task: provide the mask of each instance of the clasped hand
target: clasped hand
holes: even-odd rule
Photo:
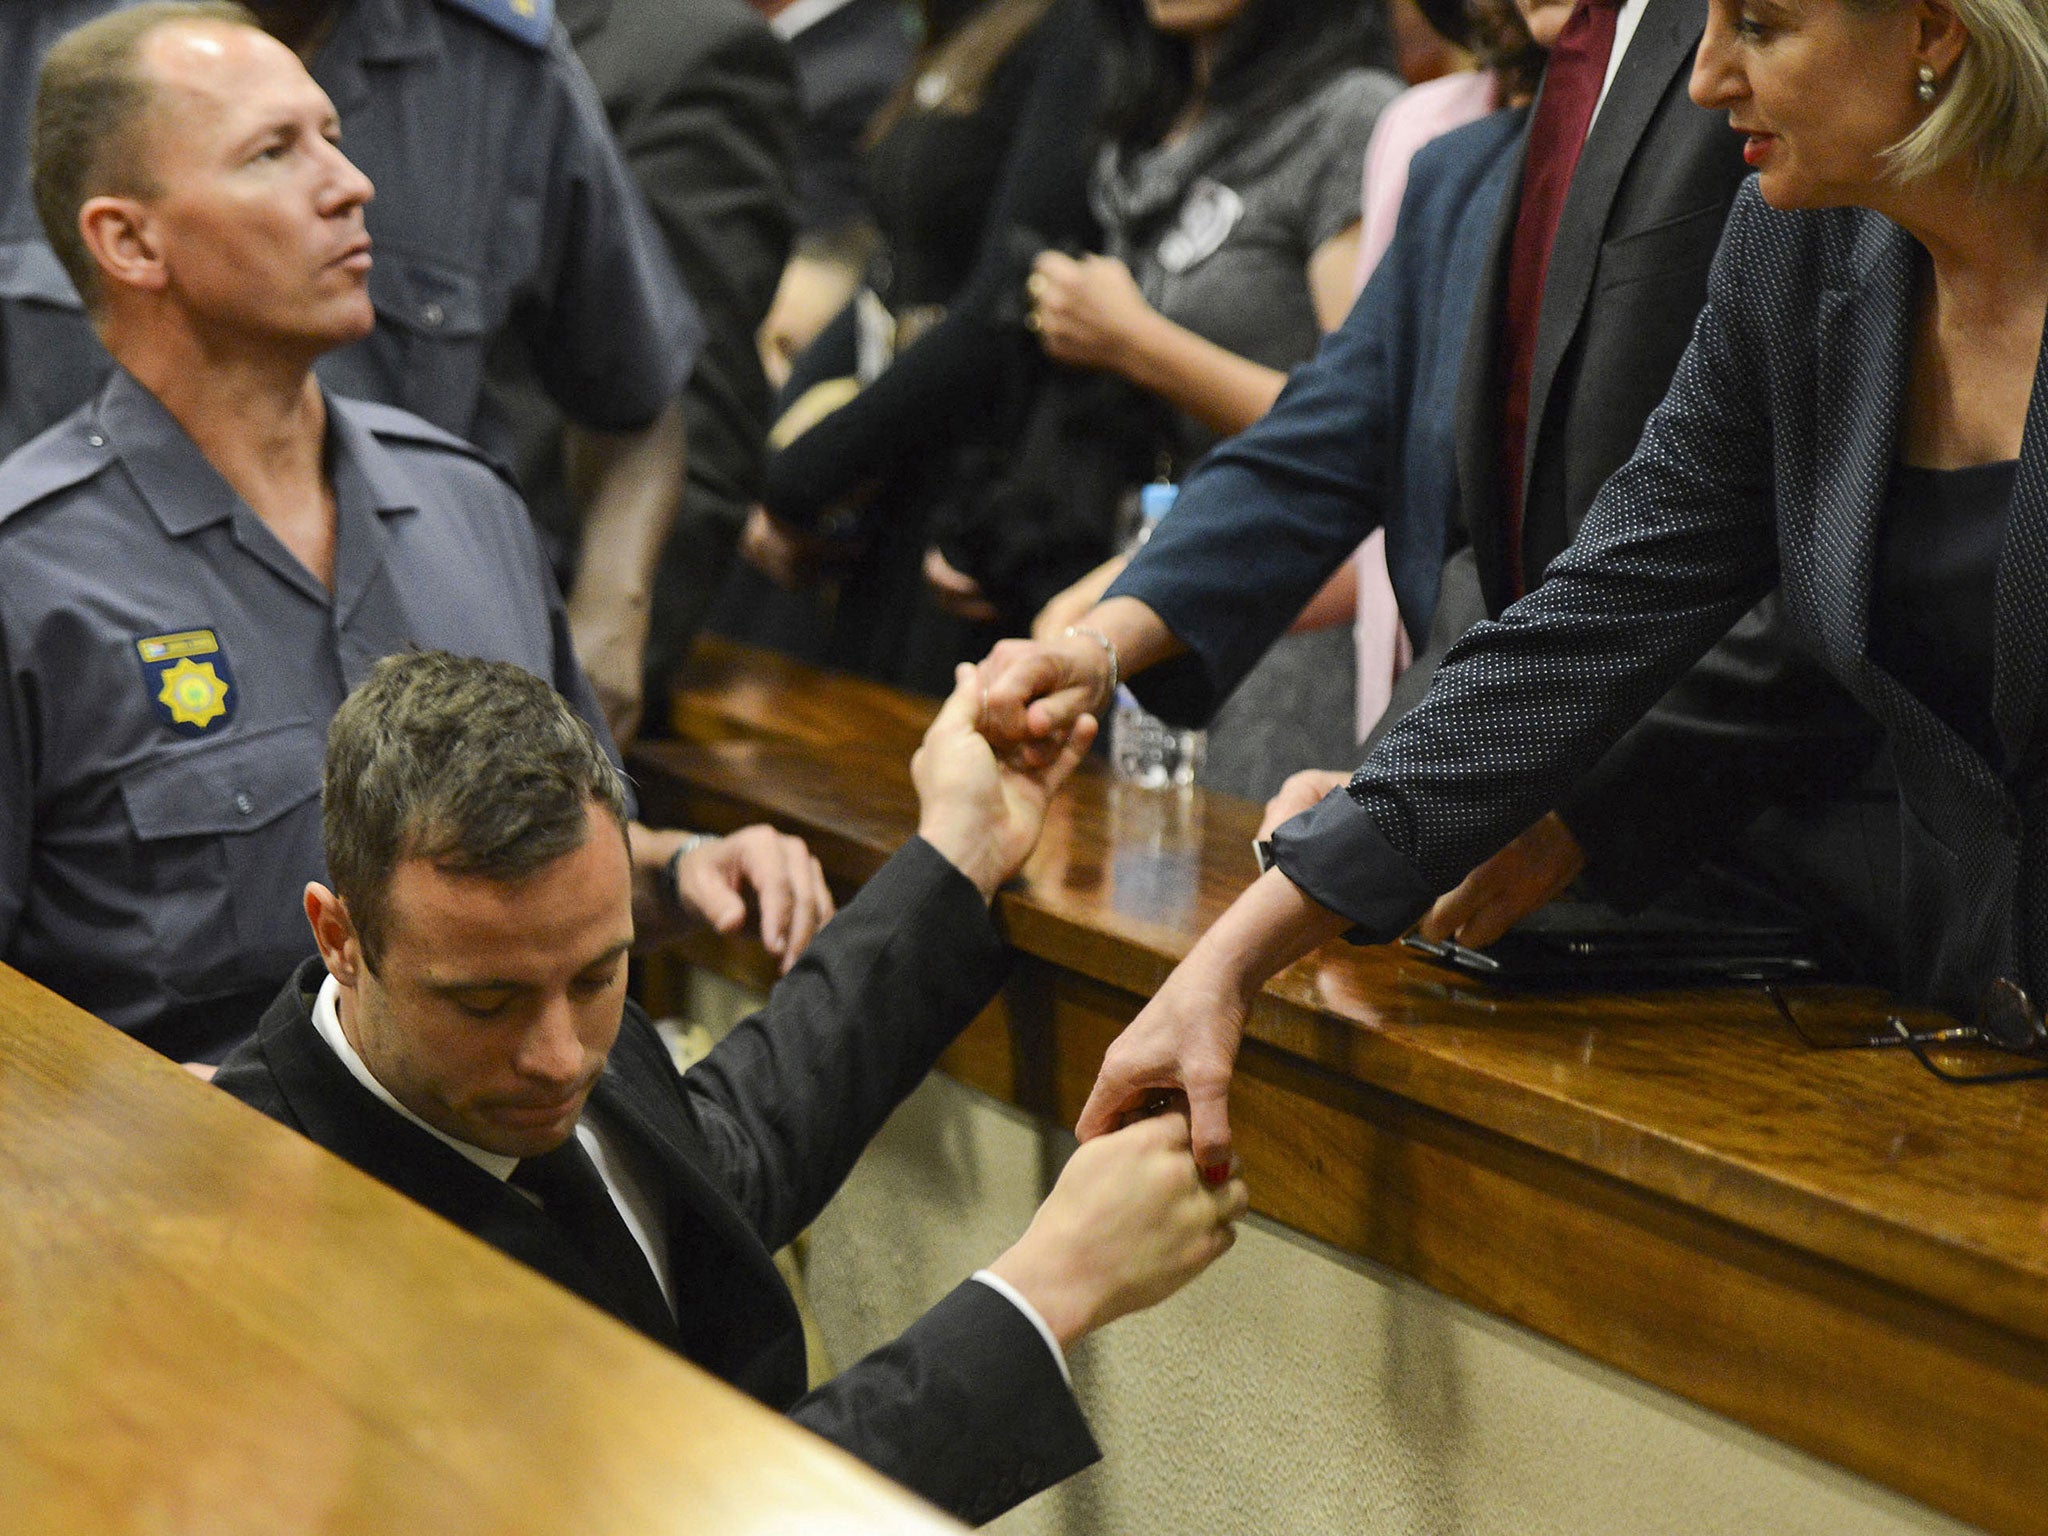
[[[1048,249],[1037,257],[1025,287],[1031,303],[1029,322],[1050,357],[1072,366],[1113,371],[1155,312],[1143,296],[1129,269],[1119,260],[1094,254],[1076,259]]]
[[[963,664],[956,669],[954,689],[939,711],[910,764],[920,804],[919,833],[991,899],[999,886],[1017,872],[1039,839],[1050,799],[1082,759],[1096,735],[1095,717],[1082,713],[1062,741],[1034,761],[999,757],[978,726],[984,713],[982,689],[975,666]]]
[[[1110,1321],[1159,1302],[1180,1289],[1234,1244],[1236,1222],[1248,1210],[1247,1186],[1236,1178],[1208,1187],[1197,1176],[1185,1117],[1170,1111],[1085,1143],[1071,1158],[1025,1235],[989,1269],[1025,1295],[1065,1348]]]
[[[1097,640],[1080,634],[1045,641],[1009,639],[998,642],[976,669],[982,696],[981,729],[998,756],[1024,764],[1050,762],[1070,739],[1079,721],[1108,705],[1109,655]]]

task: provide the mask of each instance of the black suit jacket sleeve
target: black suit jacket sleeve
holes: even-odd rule
[[[970,1524],[979,1524],[1100,1458],[1100,1452],[1047,1345],[1022,1312],[992,1288],[970,1279],[956,1288],[900,1336],[804,1397],[789,1416]]]
[[[785,1244],[823,1208],[888,1115],[924,1079],[939,1053],[993,996],[1007,968],[1007,950],[978,891],[931,846],[915,837],[870,880],[773,990],[767,1007],[741,1025],[683,1078],[698,1132],[709,1149],[718,1181],[771,1250]],[[1045,1340],[1012,1303],[987,1286],[968,1281],[899,1336],[806,1396],[790,1410],[793,1418],[934,1502],[976,1524],[1097,1459],[1099,1453]]]
[[[1008,952],[977,889],[930,845],[915,837],[866,884],[775,987],[765,1008],[742,1023],[684,1078],[692,1111],[723,1187],[770,1250],[785,1245],[821,1211],[890,1113],[925,1077],[941,1052],[993,997],[1007,969]]]

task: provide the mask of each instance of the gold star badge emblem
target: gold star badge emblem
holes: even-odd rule
[[[226,713],[224,701],[230,685],[217,674],[211,662],[196,662],[186,657],[162,672],[162,687],[157,699],[169,710],[173,723],[203,728]]]

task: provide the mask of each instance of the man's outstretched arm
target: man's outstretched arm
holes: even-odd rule
[[[1209,1188],[1196,1177],[1185,1116],[1173,1111],[1148,1118],[1078,1148],[1021,1240],[973,1280],[963,1284],[899,1337],[810,1394],[792,1409],[792,1417],[965,1520],[979,1524],[1094,1461],[1100,1455],[1073,1399],[1059,1355],[1100,1326],[1170,1297],[1230,1248],[1249,1196],[1240,1180]]]
[[[1037,842],[1050,798],[1085,753],[1095,727],[1085,721],[1055,761],[1036,769],[1000,763],[974,726],[980,695],[971,668],[964,668],[910,766],[921,803],[919,831],[834,919],[771,993],[766,1007],[742,1024],[684,1079],[721,1183],[771,1250],[789,1241],[829,1199],[889,1113],[922,1081],[938,1055],[993,997],[1008,969],[1009,953],[988,906],[997,888],[1017,871]]]

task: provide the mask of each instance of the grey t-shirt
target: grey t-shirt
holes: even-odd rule
[[[1107,237],[1107,251],[1128,264],[1148,301],[1165,317],[1241,356],[1280,370],[1290,369],[1312,356],[1321,335],[1307,278],[1307,263],[1317,249],[1360,218],[1360,183],[1366,147],[1379,112],[1402,88],[1394,75],[1359,68],[1342,73],[1300,102],[1253,123],[1228,108],[1205,116],[1188,135],[1169,145],[1129,155],[1109,145],[1098,160],[1091,196]],[[1187,467],[1215,436],[1184,417],[1176,425]]]
[[[1126,157],[1110,146],[1099,159],[1092,194],[1112,254],[1127,262],[1149,302],[1166,317],[1241,356],[1284,371],[1309,360],[1322,336],[1307,278],[1308,260],[1322,245],[1359,219],[1364,155],[1379,112],[1403,87],[1390,73],[1363,69],[1344,72],[1298,103],[1250,124],[1229,111],[1212,113],[1177,143]],[[1355,765],[1355,658],[1350,632],[1342,626],[1279,640],[1223,706],[1210,726],[1207,764],[1199,779],[1206,787],[1263,801],[1299,768]],[[1184,474],[1217,438],[1194,419],[1175,413],[1171,441],[1176,472]]]

